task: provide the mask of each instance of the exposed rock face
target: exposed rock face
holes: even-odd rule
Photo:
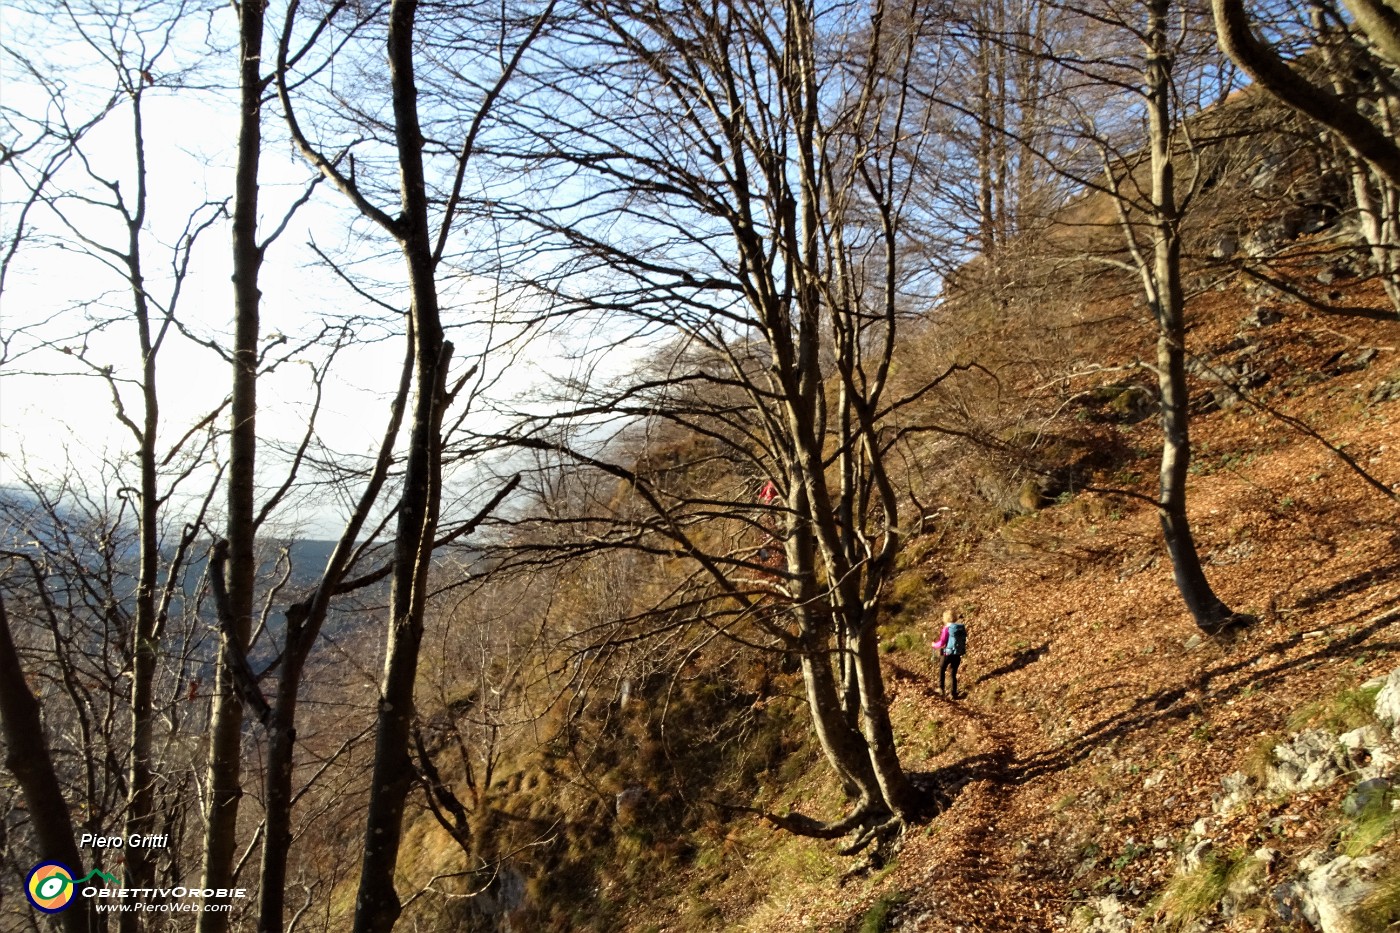
[[[1392,786],[1387,779],[1375,777],[1363,781],[1354,787],[1342,803],[1342,810],[1347,816],[1358,817],[1375,807],[1385,805]]]
[[[502,865],[495,872],[486,887],[471,899],[471,909],[486,922],[487,927],[501,933],[513,933],[514,928],[509,915],[525,906],[527,893],[526,878],[516,869],[509,865]]]
[[[1213,810],[1219,816],[1225,816],[1242,804],[1248,802],[1254,795],[1255,788],[1253,779],[1242,772],[1236,771],[1222,779],[1222,792],[1213,798]]]
[[[1384,725],[1392,729],[1392,735],[1400,742],[1400,667],[1390,674],[1376,698],[1374,710],[1377,718]]]
[[[647,802],[648,796],[646,788],[638,785],[631,785],[615,795],[615,810],[620,822],[627,822],[635,818]]]
[[[1071,928],[1081,933],[1132,933],[1132,921],[1125,913],[1122,905],[1116,895],[1110,895],[1094,901],[1076,913],[1076,918]]]
[[[1350,769],[1363,783],[1396,773],[1396,750],[1383,727],[1374,724],[1364,726],[1339,736],[1338,743],[1343,750]]]
[[[1303,874],[1300,879],[1284,887],[1291,890],[1276,893],[1276,897],[1292,900],[1297,905],[1304,920],[1323,933],[1351,933],[1352,928],[1349,917],[1373,889],[1372,881],[1385,861],[1375,856],[1354,859],[1344,855],[1333,858],[1329,853],[1319,852],[1305,857],[1298,865]]]
[[[1265,788],[1268,792],[1289,796],[1329,786],[1342,775],[1344,761],[1340,761],[1341,755],[1337,735],[1322,729],[1313,729],[1300,733],[1287,742],[1279,744],[1273,751],[1274,761],[1267,770]]]
[[[1216,847],[1221,833],[1259,810],[1262,799],[1272,801],[1322,789],[1344,778],[1350,790],[1340,806],[1346,817],[1357,820],[1381,807],[1400,807],[1396,789],[1400,784],[1400,669],[1364,686],[1379,690],[1373,707],[1377,721],[1339,735],[1325,729],[1312,729],[1294,735],[1274,747],[1262,780],[1238,770],[1226,776],[1212,802],[1213,815],[1199,818],[1179,844],[1178,876],[1217,868],[1216,859],[1230,859],[1228,884],[1208,919],[1175,920],[1177,933],[1203,933],[1242,915],[1268,909],[1292,929],[1305,927],[1321,933],[1352,933],[1355,912],[1377,890],[1378,878],[1388,862],[1381,855],[1345,855],[1335,846],[1290,857],[1270,848],[1260,848],[1248,857]],[[1137,910],[1113,897],[1089,900],[1076,910],[1069,926],[1078,933],[1125,933],[1135,928],[1128,913]],[[1152,928],[1158,920],[1139,915],[1137,929]],[[1171,845],[1167,839],[1153,844],[1160,849]]]

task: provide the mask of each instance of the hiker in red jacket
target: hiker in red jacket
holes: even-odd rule
[[[944,626],[938,639],[934,645],[934,654],[941,654],[941,662],[939,670],[940,694],[945,693],[945,676],[951,672],[952,699],[959,699],[957,675],[961,660],[966,648],[966,626],[956,619],[952,609],[944,611],[943,618]]]

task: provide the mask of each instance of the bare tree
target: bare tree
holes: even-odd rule
[[[5,765],[18,779],[27,802],[38,845],[38,856],[45,861],[57,861],[68,866],[81,865],[70,811],[44,738],[45,732],[40,716],[40,704],[30,689],[13,639],[3,598],[0,598],[0,720],[7,750]],[[78,897],[60,919],[65,933],[88,933],[99,928],[92,905],[87,898]]]
[[[258,241],[259,169],[262,146],[262,104],[268,84],[262,64],[265,4],[246,2],[234,5],[239,20],[238,41],[239,122],[232,222],[234,340],[233,344],[227,492],[227,540],[230,553],[226,597],[218,608],[223,622],[214,695],[207,783],[209,796],[201,881],[202,889],[231,889],[239,799],[241,795],[242,709],[233,681],[230,654],[245,655],[251,631],[256,570],[254,507],[257,441],[256,420],[260,302],[259,275],[266,247]],[[228,929],[230,914],[205,909],[196,920],[199,933],[223,933]]]
[[[889,455],[905,427],[900,413],[929,386],[891,391],[901,320],[921,306],[922,267],[907,261],[912,192],[925,168],[926,112],[911,103],[911,74],[931,12],[918,4],[723,3],[713,6],[598,1],[582,3],[548,44],[551,68],[537,71],[510,110],[520,141],[510,155],[536,170],[532,190],[556,196],[520,197],[514,215],[538,229],[515,266],[543,270],[526,284],[599,331],[602,347],[660,344],[655,361],[625,378],[603,363],[596,377],[560,386],[572,403],[529,422],[513,438],[521,447],[571,459],[585,472],[613,478],[620,490],[614,501],[603,497],[552,543],[562,552],[633,551],[690,568],[649,618],[690,621],[736,637],[757,638],[801,666],[814,734],[853,802],[848,814],[830,823],[799,815],[768,817],[793,831],[831,838],[859,829],[860,844],[898,830],[918,809],[895,748],[878,651],[881,596],[907,532]]]
[[[488,40],[470,34],[484,24],[443,16],[420,24],[418,0],[392,0],[384,22],[374,11],[347,34],[381,36],[389,67],[387,97],[393,120],[387,128],[375,121],[370,131],[388,130],[375,154],[397,167],[397,208],[384,209],[372,201],[393,188],[371,174],[357,174],[353,138],[342,155],[329,156],[309,137],[298,116],[295,97],[300,87],[292,69],[309,61],[318,41],[331,41],[346,4],[338,3],[312,20],[305,43],[293,48],[302,13],[298,3],[290,4],[278,52],[278,92],[293,140],[304,157],[369,221],[392,239],[402,256],[409,299],[407,322],[413,397],[403,478],[397,504],[387,645],[375,731],[376,749],[354,930],[388,931],[402,910],[394,880],[407,795],[418,777],[409,758],[418,658],[443,495],[444,424],[450,407],[479,371],[473,366],[448,386],[453,345],[445,339],[439,278],[445,252],[462,204],[468,168],[482,124],[513,75],[522,55],[543,29],[553,5],[518,19],[487,21]],[[448,124],[459,135],[456,146],[427,137],[418,71],[424,42],[457,47],[433,79],[447,78],[454,93],[478,96],[475,110],[458,124],[456,107]],[[435,155],[445,154],[444,184],[430,188],[427,148]],[[482,80],[479,89],[462,81],[463,74]],[[511,488],[507,484],[493,500],[492,505]]]
[[[136,536],[133,592],[128,603],[117,589],[110,598],[123,606],[103,610],[125,616],[130,605],[130,628],[123,632],[129,647],[129,739],[125,782],[124,835],[149,836],[155,832],[160,791],[156,769],[158,664],[172,605],[178,601],[193,540],[193,528],[183,528],[176,543],[162,540],[162,526],[177,503],[185,505],[183,484],[212,477],[207,465],[212,435],[207,431],[213,412],[172,440],[164,436],[157,365],[169,340],[181,341],[180,303],[198,238],[223,218],[223,205],[209,202],[191,212],[170,254],[169,270],[151,270],[153,194],[148,156],[147,99],[184,86],[194,66],[180,47],[180,32],[188,26],[193,8],[179,4],[141,9],[63,4],[60,12],[70,38],[92,59],[109,67],[112,82],[97,110],[114,131],[119,120],[128,120],[121,160],[105,160],[82,144],[72,146],[64,173],[40,175],[34,202],[45,210],[51,243],[85,258],[122,285],[112,295],[87,306],[92,318],[67,332],[56,332],[66,321],[59,317],[24,329],[39,371],[94,379],[107,388],[116,422],[130,435],[137,475],[121,494],[131,505]],[[127,884],[144,888],[154,885],[156,868],[149,850],[137,847],[125,854]],[[137,364],[129,369],[112,365],[107,336],[120,329],[130,332]],[[59,121],[78,95],[64,81],[50,80],[41,85],[49,92],[48,109]],[[122,930],[137,930],[141,918],[134,915],[117,918]],[[73,138],[72,132],[60,122],[54,136]],[[40,75],[40,66],[30,62],[31,74]]]
[[[1189,436],[1189,399],[1186,382],[1185,301],[1181,264],[1181,212],[1176,185],[1177,156],[1173,141],[1189,132],[1173,115],[1175,88],[1173,81],[1174,55],[1181,44],[1171,36],[1171,0],[1150,0],[1144,38],[1145,55],[1144,86],[1148,118],[1151,189],[1145,204],[1152,252],[1150,260],[1140,249],[1125,210],[1124,220],[1130,252],[1141,277],[1148,305],[1157,324],[1156,371],[1161,401],[1164,440],[1160,471],[1158,510],[1178,589],[1197,626],[1212,632],[1236,616],[1217,596],[1206,578],[1192,533],[1187,510],[1187,483],[1191,452]],[[1195,154],[1188,146],[1186,159]]]

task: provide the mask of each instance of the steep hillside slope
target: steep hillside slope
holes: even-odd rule
[[[910,496],[924,511],[886,600],[882,647],[901,759],[928,806],[892,860],[841,857],[833,845],[776,831],[753,811],[839,814],[844,804],[809,737],[799,678],[778,654],[719,637],[665,644],[641,639],[578,697],[538,702],[548,712],[509,723],[528,743],[493,747],[495,774],[474,785],[470,858],[424,813],[411,829],[405,881],[432,890],[407,915],[423,930],[695,931],[902,930],[956,933],[1080,930],[1343,930],[1318,916],[1319,891],[1347,857],[1371,873],[1347,891],[1400,890],[1400,834],[1389,784],[1358,805],[1352,791],[1366,777],[1400,782],[1394,747],[1339,753],[1336,736],[1372,722],[1370,681],[1400,667],[1400,324],[1324,203],[1326,186],[1301,184],[1275,161],[1271,178],[1291,191],[1284,218],[1219,213],[1248,198],[1219,184],[1188,223],[1199,252],[1189,271],[1188,339],[1194,418],[1189,509],[1209,579],[1220,597],[1255,623],[1212,638],[1195,629],[1175,587],[1153,505],[1160,438],[1151,361],[1155,336],[1130,277],[1085,260],[1088,247],[1060,236],[1001,282],[1002,267],[969,270],[965,296],[909,331],[901,378],[916,386],[952,364],[977,363],[921,400],[907,462]],[[971,623],[961,702],[941,697],[929,648],[945,607],[963,608]],[[428,709],[430,733],[480,700],[465,692]],[[1107,239],[1098,206],[1079,201],[1081,226]],[[1400,921],[1400,903],[1374,910],[1371,933]],[[1259,170],[1237,182],[1266,201]],[[456,765],[444,765],[443,781],[471,784]],[[1281,778],[1303,755],[1307,781]],[[465,663],[444,651],[445,669]]]
[[[1261,770],[1282,738],[1326,717],[1360,685],[1400,666],[1400,509],[1321,443],[1279,417],[1298,419],[1380,481],[1400,491],[1400,453],[1393,438],[1400,413],[1400,324],[1365,311],[1383,301],[1365,282],[1343,290],[1333,267],[1299,259],[1288,269],[1297,289],[1341,309],[1327,314],[1297,300],[1261,299],[1240,281],[1192,301],[1190,343],[1198,363],[1254,385],[1255,403],[1209,397],[1218,380],[1201,379],[1190,508],[1213,586],[1230,605],[1259,618],[1254,626],[1218,639],[1202,638],[1179,603],[1153,510],[1140,500],[1098,493],[1064,494],[1056,505],[1013,519],[977,546],[955,592],[942,586],[937,600],[970,606],[972,652],[963,667],[969,697],[958,704],[937,696],[937,677],[924,648],[936,633],[936,607],[922,621],[918,648],[890,653],[897,720],[908,735],[933,727],[948,737],[941,753],[905,763],[948,800],[946,811],[909,837],[896,865],[876,881],[852,881],[831,895],[819,884],[783,885],[746,929],[841,929],[865,914],[868,928],[939,932],[1049,930],[1090,923],[1101,897],[1112,893],[1143,928],[1179,928],[1160,900],[1186,852],[1208,836],[1221,854],[1270,847],[1278,853],[1269,870],[1281,885],[1299,858],[1337,842],[1345,822],[1338,804],[1356,781],[1345,779],[1287,800],[1267,795],[1221,818],[1212,807],[1227,774]],[[1156,426],[1152,418],[1118,428],[1135,457],[1116,474],[1150,494]],[[1283,908],[1259,911],[1201,929],[1294,929]],[[1112,362],[1126,364],[1143,353],[1147,337],[1120,344]],[[1061,413],[1070,422],[1093,414],[1082,407]],[[1121,917],[1093,929],[1128,929]]]

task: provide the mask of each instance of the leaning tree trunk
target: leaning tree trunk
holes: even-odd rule
[[[12,637],[3,601],[0,599],[0,719],[6,750],[5,765],[20,785],[29,813],[29,821],[35,836],[40,860],[59,862],[76,872],[81,868],[81,858],[76,844],[70,812],[47,746],[40,714],[40,704],[28,686]],[[88,898],[76,894],[69,907],[57,916],[64,933],[88,933],[105,928],[93,910]],[[11,890],[10,897],[14,900],[19,895]]]
[[[1160,471],[1159,514],[1177,586],[1197,626],[1212,632],[1233,614],[1212,590],[1202,567],[1187,515],[1186,490],[1191,452],[1189,436],[1189,404],[1185,367],[1184,293],[1181,278],[1181,244],[1171,156],[1170,81],[1172,62],[1166,24],[1171,0],[1152,0],[1149,10],[1149,42],[1146,72],[1150,126],[1152,189],[1151,222],[1153,241],[1152,270],[1143,269],[1148,298],[1158,324],[1157,367],[1161,399],[1164,440]]]

